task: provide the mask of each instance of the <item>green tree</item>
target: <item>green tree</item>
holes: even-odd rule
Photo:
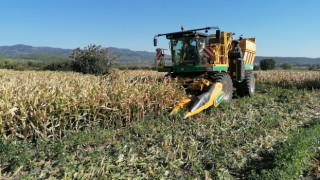
[[[78,72],[81,72],[85,74],[93,74],[98,75],[103,74],[107,74],[112,64],[112,62],[115,58],[110,56],[108,50],[108,48],[104,48],[99,45],[90,45],[82,49],[78,48],[74,50],[70,57],[74,62],[73,69]]]
[[[275,69],[276,65],[276,61],[273,59],[264,59],[260,61],[260,66],[261,70],[270,70]]]
[[[312,70],[320,70],[320,65],[312,64],[314,65],[309,66],[309,68],[307,69]]]
[[[254,70],[260,70],[260,66],[258,65],[254,65]]]
[[[292,64],[288,63],[283,63],[281,66],[283,69],[288,70],[293,68]]]

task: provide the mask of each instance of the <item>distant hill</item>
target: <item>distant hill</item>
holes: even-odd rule
[[[27,45],[17,44],[19,45],[7,46],[0,46],[0,54],[8,56],[13,56],[13,57],[40,54],[58,55],[62,55],[67,56],[71,54],[72,50],[70,49],[55,48],[49,47],[35,47]]]
[[[129,49],[110,47],[109,48],[109,53],[112,55],[117,57],[117,60],[118,62],[134,64],[145,63],[151,64],[154,62],[155,56],[155,52],[139,51],[133,51]],[[167,54],[165,58],[171,58]]]
[[[65,59],[72,53],[73,49],[67,49],[47,47],[35,47],[27,45],[17,44],[19,45],[7,46],[0,46],[0,55],[18,58],[32,59],[37,60],[44,60],[49,57],[58,56],[54,58],[49,58],[52,59]],[[117,57],[117,62],[121,63],[140,64],[152,64],[155,57],[155,52],[139,51],[133,51],[129,49],[121,48],[109,47],[110,54]],[[295,57],[271,57],[257,56],[254,63],[258,64],[262,59],[272,59],[276,60],[278,64],[286,63],[285,62],[297,65],[316,64],[320,64],[320,58]],[[170,56],[166,55],[166,59],[170,58]]]
[[[67,57],[72,53],[73,49],[67,49],[47,47],[35,47],[27,45],[17,44],[19,45],[7,46],[0,46],[0,55],[9,57],[18,58],[38,60],[44,60],[49,57],[52,59],[51,55],[52,56],[57,56],[59,57],[64,56],[63,60]],[[109,53],[114,56],[117,57],[117,61],[121,63],[143,63],[148,62],[152,63],[156,53],[144,51],[134,51],[127,49],[121,48],[109,47]]]

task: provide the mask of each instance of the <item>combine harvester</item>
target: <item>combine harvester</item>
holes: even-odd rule
[[[234,87],[239,96],[253,96],[255,92],[255,77],[252,72],[254,59],[256,51],[256,42],[255,38],[244,38],[240,37],[237,41],[233,39],[234,33],[228,33],[220,31],[218,27],[208,27],[184,31],[183,25],[180,32],[176,32],[163,34],[159,34],[154,37],[154,46],[157,46],[157,37],[164,36],[170,41],[170,46],[172,61],[169,65],[164,62],[164,49],[156,48],[157,56],[157,68],[159,72],[168,72],[169,77],[174,78],[186,88],[186,93],[192,97],[183,99],[173,108],[171,115],[184,108],[188,108],[188,112],[183,116],[186,118],[194,115],[212,106],[217,107],[223,101],[230,102],[232,98]],[[210,29],[216,29],[216,34],[207,34]],[[204,33],[199,31],[206,31]]]

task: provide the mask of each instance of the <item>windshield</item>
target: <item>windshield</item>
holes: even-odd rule
[[[176,66],[195,65],[203,61],[201,55],[203,50],[205,46],[205,38],[197,38],[199,39],[187,37],[186,38],[172,39],[171,42],[171,46],[173,65]]]

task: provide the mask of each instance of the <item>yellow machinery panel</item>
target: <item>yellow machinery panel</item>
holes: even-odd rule
[[[246,64],[251,65],[253,64],[256,52],[256,39],[254,38],[246,38],[241,40],[239,45],[240,45],[243,55],[243,59],[245,63]]]

